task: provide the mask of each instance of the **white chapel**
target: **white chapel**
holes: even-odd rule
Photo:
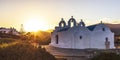
[[[62,48],[77,49],[113,49],[114,47],[114,33],[112,32],[111,31],[109,27],[108,27],[103,23],[102,22],[98,24],[87,26],[85,26],[85,24],[82,19],[78,24],[76,21],[73,17],[73,16],[69,19],[68,23],[65,22],[63,18],[61,20],[58,27],[57,25],[55,28],[55,29],[51,34],[51,41],[50,45],[55,47]],[[72,25],[73,23],[73,27]]]

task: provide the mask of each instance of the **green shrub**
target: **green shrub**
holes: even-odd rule
[[[98,55],[92,58],[91,60],[120,60],[120,55],[118,55],[115,53],[108,52],[105,52],[101,53]]]
[[[48,53],[45,49],[41,48],[42,47],[37,48],[26,42],[20,42],[14,45],[9,46],[4,48],[0,48],[0,60],[55,60],[55,57]]]
[[[16,39],[10,38],[1,38],[0,40],[0,44],[6,43],[10,43],[16,41]]]

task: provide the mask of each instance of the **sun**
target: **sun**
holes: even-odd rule
[[[31,32],[35,32],[41,30],[47,30],[48,28],[46,26],[46,22],[43,20],[38,19],[34,18],[35,19],[31,18],[33,19],[26,20],[24,24],[24,27],[25,31]]]

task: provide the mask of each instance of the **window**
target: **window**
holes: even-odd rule
[[[105,28],[102,28],[103,31],[105,31]]]
[[[56,44],[58,44],[58,35],[55,36],[56,40]]]
[[[108,38],[106,36],[106,42],[108,42]]]
[[[80,39],[82,39],[82,36],[80,36]]]

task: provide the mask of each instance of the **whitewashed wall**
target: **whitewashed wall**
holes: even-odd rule
[[[108,41],[110,41],[110,47],[111,49],[114,48],[114,33],[112,33],[108,27],[103,24],[98,24],[100,25],[97,25],[93,31],[90,31],[88,28],[84,27],[77,26],[77,27],[70,28],[69,30],[65,31],[57,32],[56,30],[52,32],[54,33],[51,34],[51,41],[50,45],[61,48],[65,48],[78,49],[84,49],[91,48],[102,49],[106,49],[105,45],[106,37],[108,37]],[[57,45],[55,41],[57,40],[56,39],[55,36],[58,35],[58,43]],[[105,28],[105,31],[102,30],[102,28]],[[82,39],[80,39],[80,36],[82,36]]]

